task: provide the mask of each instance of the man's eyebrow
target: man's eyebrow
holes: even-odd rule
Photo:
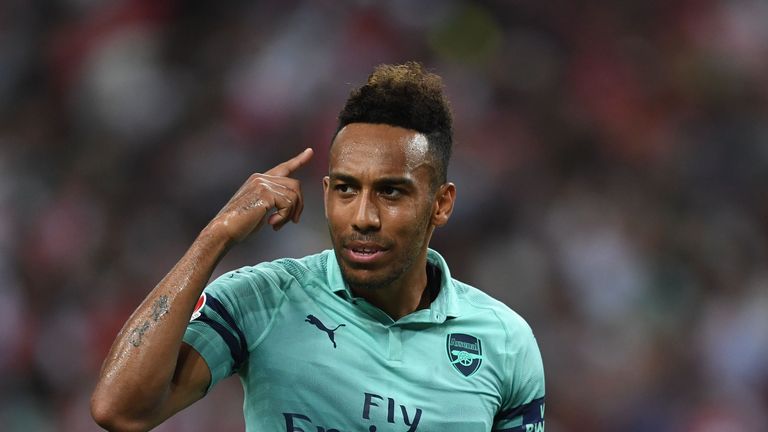
[[[358,183],[359,181],[353,176],[348,174],[337,172],[330,172],[329,177],[331,181],[340,181],[346,183]]]
[[[401,176],[388,176],[384,177],[378,178],[373,182],[377,185],[411,186],[415,184],[412,178]],[[336,172],[332,172],[328,175],[331,181],[340,181],[346,183],[356,184],[361,182],[355,177],[348,174]]]
[[[375,184],[379,185],[400,186],[410,186],[414,185],[414,181],[410,177],[392,176],[390,177],[385,177],[379,178],[375,180]]]

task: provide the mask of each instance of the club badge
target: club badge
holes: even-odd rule
[[[468,334],[458,333],[448,334],[446,344],[448,357],[451,364],[456,370],[466,377],[473,375],[480,367],[483,359],[482,352],[481,341],[477,338]]]

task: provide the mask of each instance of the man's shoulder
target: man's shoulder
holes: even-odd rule
[[[532,332],[531,327],[525,319],[508,305],[498,300],[480,289],[459,280],[452,279],[453,284],[461,301],[466,313],[471,314],[476,313],[490,320],[498,321],[510,335],[521,334],[519,333],[528,334]]]
[[[276,272],[282,272],[297,280],[303,280],[309,277],[311,278],[326,274],[329,255],[333,251],[325,250],[320,252],[299,258],[282,258],[256,265],[249,268],[259,271]]]
[[[240,288],[249,288],[261,291],[272,289],[282,290],[296,285],[301,286],[324,281],[329,251],[324,251],[299,258],[281,258],[231,270],[223,274],[211,283],[208,289],[215,289],[236,290]]]

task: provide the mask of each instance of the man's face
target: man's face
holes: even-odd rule
[[[326,216],[337,259],[346,282],[352,287],[364,289],[382,288],[400,280],[411,272],[425,270],[413,268],[416,263],[423,265],[429,240],[434,227],[433,213],[436,208],[436,193],[431,186],[435,170],[428,153],[428,144],[424,135],[412,130],[380,124],[354,123],[346,126],[337,135],[330,151],[329,174],[323,181]]]

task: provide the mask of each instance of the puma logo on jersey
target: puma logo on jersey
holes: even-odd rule
[[[333,347],[336,348],[337,346],[335,339],[335,332],[341,327],[346,325],[344,323],[340,324],[333,329],[330,329],[323,324],[318,318],[311,314],[306,317],[305,321],[313,325],[322,331],[326,333],[333,344]]]

